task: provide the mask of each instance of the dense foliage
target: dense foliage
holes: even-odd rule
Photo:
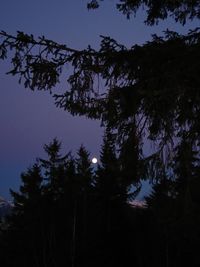
[[[89,118],[101,120],[106,129],[101,154],[101,162],[96,170],[92,170],[88,152],[81,146],[75,159],[70,153],[64,156],[60,156],[60,143],[56,140],[44,147],[49,159],[38,159],[37,163],[22,176],[22,185],[19,193],[11,191],[15,202],[14,212],[1,232],[1,247],[4,252],[3,266],[83,266],[127,266],[130,260],[134,266],[143,267],[147,266],[172,267],[185,265],[190,266],[199,266],[198,249],[200,241],[199,179],[200,169],[200,52],[200,28],[195,28],[184,35],[166,30],[164,36],[154,35],[150,41],[142,45],[134,45],[129,49],[109,37],[102,36],[102,40],[98,51],[89,47],[81,52],[47,39],[43,36],[38,38],[19,31],[15,37],[1,30],[0,58],[4,60],[8,57],[12,57],[12,67],[8,74],[19,76],[19,81],[32,90],[46,90],[52,93],[63,72],[64,67],[68,66],[68,88],[61,94],[53,94],[57,106],[64,109],[74,115],[83,115]],[[199,1],[148,1],[122,0],[117,2],[117,8],[129,17],[132,13],[136,14],[142,5],[147,13],[146,23],[151,25],[170,16],[184,25],[188,19],[199,19],[200,13]],[[130,203],[137,195],[141,188],[141,183],[144,178],[153,183],[151,195],[146,198],[147,206],[144,210],[131,207]],[[154,143],[154,149],[146,156],[143,149],[148,142]],[[88,8],[98,8],[101,1],[93,0],[88,3]],[[7,258],[8,253],[13,257]]]
[[[163,20],[168,18],[170,16],[178,22],[185,24],[188,19],[192,20],[195,18],[200,19],[200,4],[199,0],[192,0],[194,1],[186,0],[181,1],[179,0],[175,1],[169,0],[156,1],[152,0],[117,0],[116,3],[116,8],[128,17],[129,19],[132,14],[136,15],[137,11],[141,8],[145,9],[147,16],[145,23],[152,25],[159,22],[159,20]],[[105,0],[91,0],[87,5],[89,9],[94,9],[99,7],[100,3]]]
[[[72,64],[73,72],[68,79],[68,89],[60,95],[54,94],[56,105],[68,111],[74,115],[79,114],[95,119],[101,119],[102,124],[112,129],[116,135],[116,139],[121,150],[123,145],[130,137],[135,139],[135,145],[138,151],[137,160],[143,159],[142,143],[145,139],[153,140],[157,147],[154,157],[146,158],[146,162],[155,158],[172,160],[177,146],[181,145],[181,140],[185,135],[193,144],[199,150],[199,131],[200,127],[198,118],[200,107],[199,92],[200,80],[198,75],[200,68],[200,33],[198,28],[185,36],[167,30],[164,37],[153,36],[153,40],[141,46],[135,45],[130,50],[119,44],[114,40],[108,37],[103,37],[100,50],[95,52],[91,47],[82,51],[77,51],[43,38],[35,40],[33,36],[19,32],[15,38],[1,31],[2,41],[0,48],[0,55],[2,59],[6,58],[10,49],[14,51],[12,55],[13,68],[9,73],[13,75],[19,75],[20,81],[24,80],[24,85],[32,89],[47,90],[51,91],[58,81],[64,66]],[[105,80],[105,88],[99,88],[98,78]]]

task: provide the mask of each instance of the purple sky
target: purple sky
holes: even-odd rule
[[[49,94],[45,92],[32,92],[17,83],[17,78],[5,75],[6,71],[9,70],[9,60],[5,62],[0,62],[0,90],[1,94],[0,101],[0,196],[9,199],[9,188],[17,189],[20,182],[20,173],[25,170],[34,162],[36,157],[41,157],[44,155],[43,150],[43,145],[49,142],[55,137],[62,141],[65,152],[71,150],[75,153],[81,144],[85,145],[92,155],[98,155],[101,143],[101,139],[103,131],[100,127],[100,123],[96,121],[87,120],[83,117],[73,117],[66,112],[55,107],[53,100]],[[6,0],[1,0],[0,19],[0,30],[13,34],[18,30],[33,34],[37,37],[42,35],[57,42],[64,43],[71,47],[78,49],[84,49],[90,44],[93,48],[98,48],[100,41],[100,35],[110,36],[128,47],[136,43],[140,44],[149,40],[152,33],[160,33],[167,28],[184,32],[189,28],[193,28],[195,24],[183,27],[170,21],[161,24],[155,27],[148,27],[143,24],[143,14],[140,12],[136,18],[128,20],[113,8],[114,1],[110,0],[103,3],[101,8],[95,11],[88,11],[86,7],[87,0],[20,0],[16,1]],[[67,84],[63,82],[57,86],[63,88],[67,87]]]

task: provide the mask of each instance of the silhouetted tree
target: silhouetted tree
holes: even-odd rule
[[[15,266],[15,264],[21,264],[21,266],[27,266],[28,263],[32,266],[36,265],[39,260],[40,248],[40,224],[42,216],[42,189],[43,179],[40,166],[38,164],[34,164],[34,165],[21,175],[22,184],[18,193],[10,189],[14,202],[14,206],[12,212],[7,221],[7,226],[3,232],[4,245],[5,261],[5,266]],[[32,262],[30,264],[30,258],[32,258]],[[10,259],[7,255],[11,255]]]
[[[104,136],[103,140],[103,144],[101,149],[100,162],[100,163],[97,168],[95,182],[95,187],[99,194],[101,196],[107,199],[106,202],[111,200],[112,199],[120,197],[125,197],[120,190],[121,181],[120,180],[120,167],[118,158],[116,154],[115,141],[115,136],[107,129]]]
[[[156,221],[160,237],[163,242],[160,245],[160,255],[162,255],[166,266],[174,266],[186,264],[194,266],[198,266],[199,262],[196,249],[200,243],[199,232],[200,234],[199,221],[199,216],[200,212],[199,207],[199,197],[196,197],[200,187],[199,182],[199,163],[197,147],[192,144],[190,139],[185,136],[182,137],[181,143],[177,146],[173,164],[173,171],[171,175],[174,179],[162,179],[159,183],[154,185],[152,193],[146,199],[149,208],[152,212]]]
[[[47,160],[39,158],[38,161],[43,169],[44,171],[45,180],[47,181],[46,188],[48,192],[53,194],[55,199],[59,196],[60,196],[63,190],[63,186],[65,177],[65,171],[67,163],[66,164],[68,155],[62,156],[60,155],[61,143],[56,139],[55,139],[48,145],[44,145],[44,149],[47,154],[48,158]]]
[[[200,18],[200,4],[198,0],[190,1],[189,0],[183,1],[174,1],[166,0],[162,1],[144,0],[121,0],[116,2],[116,8],[128,17],[129,19],[132,14],[136,15],[137,11],[142,7],[144,8],[147,14],[147,19],[146,17],[145,23],[151,25],[158,23],[159,20],[164,20],[169,16],[175,19],[175,21],[180,23],[185,24],[188,19]],[[87,5],[89,9],[94,9],[99,7],[100,3],[105,0],[91,0]]]
[[[86,192],[92,187],[93,181],[93,177],[91,163],[89,152],[83,147],[85,146],[81,146],[78,151],[77,154],[76,164],[77,174],[79,177],[82,190]]]
[[[30,210],[38,205],[41,197],[42,197],[42,188],[43,178],[41,172],[41,168],[37,165],[39,164],[36,164],[26,172],[21,174],[21,178],[22,184],[20,187],[20,193],[15,192],[12,190],[10,190],[12,196],[14,200],[14,208],[15,206],[14,212],[18,214],[23,213]]]
[[[121,173],[120,161],[116,148],[115,140],[116,136],[107,128],[104,135],[102,147],[101,146],[100,162],[97,167],[95,176],[94,189],[95,193],[93,202],[95,204],[93,213],[96,218],[92,221],[95,225],[95,230],[93,233],[93,242],[96,246],[94,253],[95,257],[98,257],[98,266],[120,266],[124,262],[128,261],[130,256],[127,235],[127,229],[129,229],[129,223],[127,223],[128,197],[128,190],[123,181],[123,177]]]

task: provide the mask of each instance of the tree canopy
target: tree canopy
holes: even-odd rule
[[[200,19],[200,2],[197,0],[192,1],[188,0],[181,1],[179,0],[175,1],[169,0],[158,1],[150,0],[117,0],[116,3],[116,8],[130,19],[131,14],[136,15],[137,11],[142,7],[146,12],[146,17],[145,24],[153,25],[159,22],[159,20],[163,20],[171,16],[175,21],[180,23],[185,24],[188,19],[192,20],[195,18]],[[99,7],[101,2],[105,0],[93,0],[87,3],[88,9],[95,9]]]
[[[52,92],[54,87],[59,81],[65,65],[69,67],[68,90],[61,94],[54,93],[55,102],[57,106],[63,108],[74,115],[83,115],[93,119],[100,119],[104,125],[113,129],[119,144],[125,141],[133,131],[138,140],[138,146],[142,145],[144,136],[158,144],[158,150],[161,154],[176,141],[176,145],[184,134],[198,146],[200,125],[198,120],[200,109],[199,91],[200,81],[198,73],[200,69],[200,32],[198,28],[184,35],[166,30],[164,37],[154,35],[152,40],[143,45],[135,45],[129,49],[109,37],[102,37],[101,48],[97,51],[91,48],[80,51],[69,48],[65,45],[61,45],[44,37],[36,39],[32,36],[19,31],[15,37],[1,31],[0,58],[5,60],[11,50],[13,68],[8,73],[19,76],[19,82],[24,82],[24,85],[32,90],[47,90]],[[100,78],[104,83],[104,89],[100,88],[99,83]],[[69,73],[73,69],[72,75]]]

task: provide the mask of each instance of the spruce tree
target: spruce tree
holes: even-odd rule
[[[79,178],[82,190],[87,192],[92,187],[93,179],[93,174],[91,164],[90,155],[88,151],[86,150],[84,146],[81,146],[77,152],[76,165],[77,174]]]
[[[120,174],[120,168],[119,161],[117,157],[115,143],[115,137],[111,131],[109,130],[111,129],[106,129],[103,140],[103,144],[101,148],[100,161],[100,163],[97,168],[96,172],[95,183],[95,187],[99,195],[99,196],[104,198],[106,202],[108,201],[115,200],[119,198],[123,198],[125,197],[124,193],[122,189],[123,186]]]
[[[54,199],[56,199],[62,194],[66,177],[65,170],[66,172],[67,161],[68,155],[61,156],[60,152],[61,148],[61,142],[59,142],[55,137],[52,142],[51,142],[47,145],[44,146],[44,149],[47,155],[48,159],[43,159],[39,158],[38,161],[41,166],[43,170],[46,182],[46,187],[45,187],[49,194],[52,194]]]
[[[28,169],[27,172],[22,173],[21,176],[22,185],[20,187],[20,191],[19,193],[12,190],[10,190],[12,196],[14,200],[14,208],[16,212],[25,212],[25,210],[29,210],[33,208],[37,205],[38,205],[40,200],[42,196],[42,185],[44,181],[41,173],[41,169],[39,165],[34,163],[33,167]]]
[[[96,245],[99,251],[101,251],[99,266],[103,265],[107,266],[112,265],[117,266],[121,264],[122,258],[124,263],[126,262],[125,258],[129,254],[127,246],[125,243],[126,235],[126,230],[129,229],[128,223],[125,230],[125,225],[127,221],[127,212],[128,206],[127,201],[128,197],[127,193],[127,189],[123,182],[123,178],[120,167],[120,162],[116,150],[116,143],[115,136],[109,128],[107,128],[104,135],[102,149],[101,147],[100,163],[96,169],[95,184],[96,200],[95,198],[96,207],[95,211],[96,217],[95,224],[97,229],[95,233],[96,241]]]
[[[44,179],[42,175],[41,167],[37,164],[35,164],[21,175],[22,184],[18,193],[10,189],[10,191],[13,198],[14,206],[11,214],[8,218],[7,223],[8,226],[4,234],[5,241],[8,251],[4,252],[12,254],[12,258],[6,260],[5,266],[12,266],[14,267],[17,263],[24,267],[28,265],[33,266],[41,261],[40,255],[42,239],[41,232],[41,223],[43,220],[44,205],[43,204],[43,185]],[[29,260],[32,259],[32,262]]]

